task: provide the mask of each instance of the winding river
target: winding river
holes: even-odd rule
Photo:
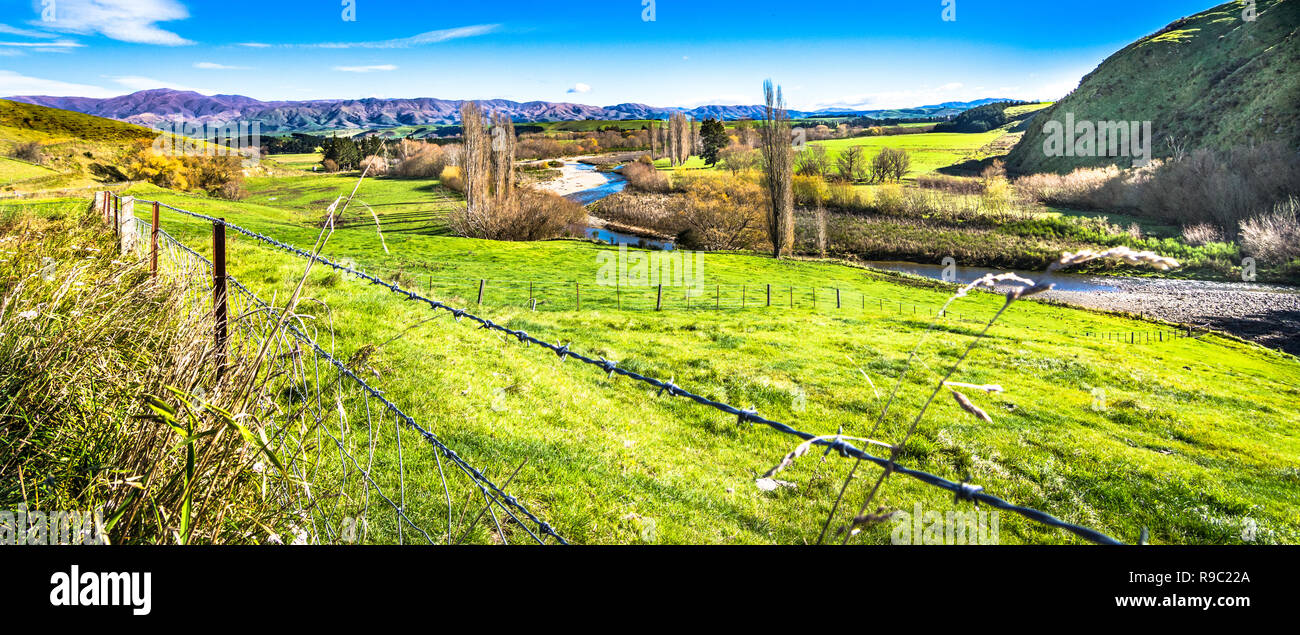
[[[1225,331],[1270,347],[1300,355],[1300,288],[1281,285],[1255,283],[1069,274],[1045,274],[1040,271],[1014,271],[1023,277],[1054,283],[1054,289],[1043,296],[1048,299],[1101,310],[1128,312],[1166,321]],[[588,237],[610,243],[661,249],[673,249],[672,242],[590,226],[580,227]],[[568,198],[585,205],[624,190],[627,181],[619,174],[604,171],[605,182],[598,186],[566,194]],[[943,280],[943,265],[888,261],[864,262],[872,268],[905,273]],[[981,267],[956,267],[954,283],[966,284],[986,274],[1007,271]],[[595,166],[567,161],[565,168],[578,172],[596,172]]]

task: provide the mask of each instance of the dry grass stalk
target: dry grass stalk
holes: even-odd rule
[[[976,417],[988,423],[993,422],[990,416],[972,402],[965,395],[958,391],[950,389],[954,399],[962,409]]]

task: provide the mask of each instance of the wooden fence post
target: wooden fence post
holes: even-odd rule
[[[766,303],[769,308],[772,304],[771,297],[771,285],[770,283],[766,285],[767,301]]]
[[[715,291],[715,308],[720,310],[720,284],[718,284]]]
[[[485,279],[480,279],[480,282],[477,299],[477,304],[481,305],[483,302],[484,293],[486,281]]]
[[[160,207],[158,202],[152,203],[150,252],[151,276],[156,279],[158,271],[158,244],[160,216]]]
[[[662,307],[662,290],[663,286],[661,282],[657,287],[656,311],[661,311]]]
[[[135,248],[139,234],[135,231],[134,208],[135,197],[124,197],[121,199],[118,223],[119,247],[119,252],[123,254],[131,253]]]
[[[120,212],[120,199],[115,197],[113,199],[113,209],[112,222],[115,236],[120,236],[120,224],[119,220]]]
[[[746,308],[747,284],[742,284],[742,309]]]
[[[217,381],[221,381],[226,369],[228,326],[227,320],[226,257],[226,240],[224,218],[213,224],[213,284],[214,312],[215,322],[214,333],[216,349],[216,375]]]
[[[790,308],[794,308],[793,295],[793,286],[792,286],[790,287],[789,288],[789,298]]]
[[[839,309],[841,308],[841,296],[840,289],[836,287],[836,308]]]
[[[575,282],[575,298],[576,310],[581,310],[580,291],[580,283]]]

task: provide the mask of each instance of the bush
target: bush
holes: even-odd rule
[[[1285,264],[1300,256],[1300,198],[1290,197],[1289,199],[1277,204],[1271,213],[1261,214],[1243,221],[1240,226],[1240,239],[1245,252],[1264,262],[1276,264]]]
[[[959,177],[933,173],[918,176],[915,181],[918,187],[929,189],[936,189],[955,194],[968,195],[979,195],[983,193],[983,182],[979,179],[968,177]]]
[[[1039,174],[1022,177],[1014,183],[1022,195],[1046,204],[1098,210],[1130,209],[1152,219],[1184,225],[1212,224],[1229,236],[1236,233],[1242,221],[1293,196],[1300,196],[1300,162],[1296,161],[1293,152],[1277,143],[1222,151],[1198,150],[1182,157],[1153,163],[1146,167],[1121,170],[1113,166],[1098,168],[1080,168],[1067,175]]]
[[[227,200],[235,201],[242,200],[248,197],[249,193],[241,181],[237,182],[233,181],[222,184],[212,195]]]
[[[323,159],[322,166],[325,172],[333,173],[339,171],[340,167],[337,162],[331,159]]]
[[[440,146],[426,143],[417,148],[409,148],[404,157],[392,171],[397,176],[404,178],[417,178],[432,179],[439,178],[448,163],[446,154]]]
[[[1184,226],[1181,233],[1184,241],[1189,245],[1198,246],[1213,242],[1218,242],[1222,240],[1221,234],[1215,226],[1206,223],[1196,224],[1197,225]]]
[[[755,249],[766,244],[766,192],[758,183],[747,179],[715,174],[691,179],[685,183],[686,201],[678,213],[680,225],[690,231],[694,248],[709,250],[726,250]]]
[[[829,195],[828,185],[822,176],[798,174],[792,177],[792,186],[795,203],[802,206],[815,206],[824,204]]]
[[[465,183],[460,168],[456,166],[445,166],[442,170],[439,176],[440,183],[448,188],[463,194],[465,191]]]
[[[461,236],[497,240],[533,241],[553,238],[566,232],[571,225],[585,222],[587,212],[582,206],[554,193],[540,191],[529,188],[518,188],[509,199],[493,201],[491,205],[476,213],[471,213],[467,207],[459,207],[450,214],[449,225],[454,233]]]
[[[901,181],[910,170],[911,159],[906,150],[900,149],[884,148],[873,158],[869,170],[869,176],[871,180],[880,182]]]
[[[21,143],[15,146],[11,153],[12,157],[25,161],[38,164],[42,163],[44,159],[41,143],[33,141],[31,142]]]
[[[389,170],[389,163],[387,159],[379,156],[372,155],[366,157],[361,161],[360,168],[369,176],[383,176],[388,174]]]
[[[624,166],[622,172],[631,187],[640,191],[661,193],[671,190],[671,185],[667,177],[650,165],[639,162],[634,162]]]

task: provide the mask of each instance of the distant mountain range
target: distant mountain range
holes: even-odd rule
[[[17,96],[8,100],[67,110],[153,127],[172,122],[200,123],[245,121],[260,122],[263,132],[303,132],[344,129],[368,129],[415,125],[446,125],[459,123],[459,109],[463,101],[431,98],[288,101],[262,101],[239,95],[204,95],[194,92],[165,89],[154,89],[106,99],[77,97]],[[657,107],[633,102],[601,107],[578,104],[537,101],[477,100],[485,110],[505,112],[518,122],[594,120],[667,119],[672,113],[681,112],[698,118],[719,118],[727,120],[763,117],[762,105],[738,106],[710,105],[693,108]],[[816,111],[790,111],[790,116],[797,118],[838,114],[879,118],[945,118],[980,105],[1003,100],[991,98],[967,102],[952,102],[906,109],[870,110],[825,109]]]

